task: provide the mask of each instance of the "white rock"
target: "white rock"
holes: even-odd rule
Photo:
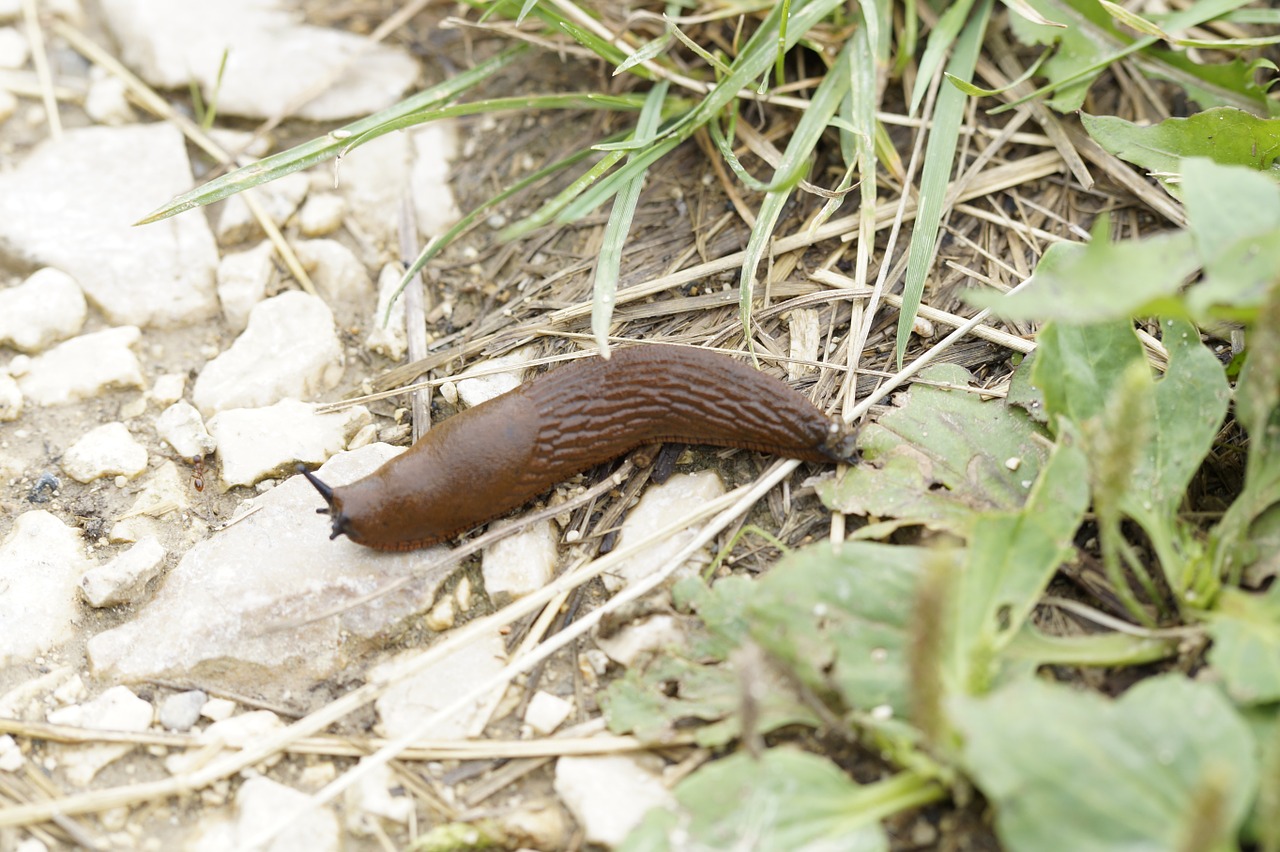
[[[661,485],[649,488],[624,521],[618,543],[623,547],[645,540],[648,535],[688,517],[725,493],[724,485],[715,472],[707,470],[691,474],[677,474]],[[614,594],[631,583],[646,577],[687,544],[697,531],[695,527],[652,545],[642,554],[625,561],[601,578],[608,590]],[[695,573],[698,567],[709,562],[710,556],[703,550],[677,572],[673,579]]]
[[[278,227],[282,227],[299,207],[309,187],[309,178],[304,174],[295,172],[248,190],[268,218]],[[232,245],[263,234],[261,225],[251,211],[244,193],[238,193],[226,199],[219,215],[216,234],[220,245]]]
[[[53,515],[42,510],[24,512],[15,520],[9,536],[0,546],[0,586],[4,591],[0,596],[0,666],[26,661],[53,648],[71,637],[73,630],[72,620],[78,615],[76,589],[80,574],[88,567],[79,531],[68,527]]]
[[[451,703],[456,696],[471,690],[473,686],[497,672],[506,664],[505,638],[496,632],[481,636],[451,654],[445,659],[392,685],[375,703],[379,719],[376,729],[384,736],[395,738],[403,735],[417,727],[423,718]],[[481,707],[477,704],[454,714],[429,732],[432,739],[463,739]],[[422,651],[408,651],[380,664],[370,671],[369,679],[392,677],[421,655]]]
[[[189,690],[166,697],[159,709],[158,720],[165,729],[170,731],[185,732],[191,729],[199,719],[201,709],[209,697],[202,691],[198,690]]]
[[[510,366],[515,369],[474,378],[462,378],[455,383],[458,396],[467,406],[472,407],[512,390],[520,385],[525,366],[533,357],[529,346],[505,355],[480,362],[460,374],[465,377],[478,372],[489,372]]]
[[[415,130],[411,135],[413,153],[410,186],[420,233],[427,237],[440,235],[459,220],[461,214],[452,191],[451,182],[453,171],[452,161],[456,155],[456,124],[450,120],[428,124]]]
[[[207,718],[214,722],[222,722],[232,717],[237,708],[236,702],[223,698],[209,698],[202,706],[200,710],[200,716]]]
[[[265,735],[279,730],[285,725],[278,715],[268,710],[254,710],[215,721],[200,733],[200,740],[209,743],[220,743],[233,748],[244,748]]]
[[[25,759],[19,746],[12,736],[6,734],[0,737],[0,771],[7,772],[16,772],[23,764]]]
[[[0,291],[0,345],[7,344],[25,352],[36,352],[44,349],[53,343],[73,336],[79,332],[84,323],[88,311],[82,290],[73,278],[60,270],[48,267],[31,274],[21,285]]]
[[[120,43],[123,61],[156,87],[185,90],[194,76],[208,97],[217,87],[217,107],[220,114],[264,118],[284,112],[313,122],[366,115],[392,105],[416,79],[419,66],[405,51],[338,30],[298,25],[291,8],[270,0],[222,0],[216,16],[208,16],[197,6],[163,0],[107,0],[101,4],[108,25]],[[298,105],[320,83],[336,76],[335,84],[317,97]],[[217,78],[224,51],[228,57],[220,84]]]
[[[160,517],[174,511],[183,511],[188,508],[186,487],[173,460],[167,460],[147,478],[132,507],[120,516],[120,520],[141,516]]]
[[[408,342],[405,327],[405,300],[401,293],[392,305],[391,298],[398,292],[402,276],[402,269],[398,263],[390,263],[383,267],[378,280],[378,297],[376,313],[371,321],[372,330],[366,338],[366,347],[396,361],[403,358],[408,347]],[[391,303],[391,311],[388,318],[387,307]]]
[[[217,314],[213,269],[218,261],[214,241],[203,215],[187,213],[141,228],[131,224],[166,200],[191,188],[194,182],[182,133],[164,122],[122,127],[93,127],[66,131],[60,140],[41,143],[11,172],[0,173],[0,250],[38,265],[56,266],[74,277],[90,299],[113,324],[171,326],[192,323]]]
[[[286,398],[300,399],[313,396],[336,385],[342,374],[342,348],[335,330],[332,313],[321,299],[296,291],[289,291],[260,303],[252,310],[246,330],[229,348],[203,368],[192,389],[193,403],[206,417],[222,409],[267,406]]]
[[[445,548],[386,554],[356,545],[344,537],[329,541],[329,520],[314,513],[322,501],[307,481],[297,475],[254,499],[257,510],[191,548],[170,572],[158,593],[132,620],[92,637],[87,644],[92,670],[114,681],[176,678],[235,691],[278,696],[288,691],[303,696],[318,682],[350,670],[352,655],[365,653],[369,642],[395,634],[407,619],[429,608],[439,584],[454,569],[436,566]],[[333,487],[366,475],[399,451],[377,443],[356,452],[339,454],[317,472]],[[366,603],[365,596],[412,575],[414,581]]]
[[[246,328],[251,310],[262,301],[275,273],[275,266],[272,260],[274,248],[270,242],[264,241],[252,249],[224,255],[218,267],[217,276],[217,290],[224,317],[234,331],[239,332]]]
[[[150,726],[155,711],[150,703],[138,697],[123,685],[110,688],[96,699],[86,704],[61,708],[48,714],[48,721],[53,724],[70,725],[95,730],[109,730],[138,732],[146,730]],[[78,786],[87,785],[102,768],[131,751],[133,746],[125,744],[93,744],[77,747],[63,755],[62,766],[69,780]]]
[[[574,703],[544,691],[539,690],[533,696],[526,709],[524,720],[536,732],[545,736],[555,731],[569,716],[573,711]]]
[[[108,562],[90,569],[81,578],[80,589],[85,600],[93,607],[106,607],[131,602],[143,592],[147,583],[160,572],[166,553],[164,547],[152,536],[139,541],[126,551]]]
[[[131,479],[145,471],[148,457],[146,449],[134,440],[127,427],[123,423],[115,422],[99,426],[83,436],[64,453],[61,464],[68,475],[80,482],[87,483],[102,477],[121,475]]]
[[[155,422],[156,433],[185,459],[205,456],[215,451],[217,444],[206,428],[202,418],[197,410],[184,400],[179,400],[159,415]]]
[[[303,240],[295,244],[295,251],[301,263],[311,277],[321,298],[330,306],[350,306],[354,309],[360,309],[366,306],[374,294],[373,285],[363,264],[346,246],[336,240]]]
[[[390,133],[352,150],[337,165],[338,189],[345,202],[348,216],[379,245],[398,246],[398,215],[411,173],[411,144],[406,133]]]
[[[117,126],[136,122],[136,117],[126,95],[128,87],[123,80],[94,64],[90,69],[88,89],[85,100],[85,112],[99,125]]]
[[[347,789],[344,799],[348,816],[348,827],[358,834],[367,835],[375,832],[365,823],[371,818],[380,818],[406,825],[414,812],[413,800],[405,794],[393,795],[390,788],[400,787],[401,783],[389,767],[384,764],[364,773],[355,785]]]
[[[18,102],[17,98],[10,92],[6,89],[0,87],[0,124],[2,124],[12,117],[17,110]]]
[[[482,565],[486,591],[495,605],[501,605],[509,600],[522,597],[543,587],[551,580],[558,556],[558,534],[549,519],[533,525],[493,544],[483,552]]]
[[[654,653],[666,648],[686,646],[687,637],[679,620],[669,615],[656,615],[628,625],[612,635],[596,634],[596,643],[610,658],[626,667],[631,667],[635,661],[643,655]]]
[[[16,29],[12,27],[0,27],[0,69],[19,69],[25,65],[29,57],[29,48],[25,37]]]
[[[272,830],[291,815],[307,809],[279,831],[272,842],[265,849],[269,852],[337,852],[342,846],[341,826],[330,808],[308,808],[310,796],[262,776],[251,778],[241,785],[236,795],[236,845],[221,847],[244,849],[264,832]]]
[[[613,847],[620,844],[651,808],[675,809],[677,803],[647,759],[626,756],[602,756],[598,757],[562,757],[557,761],[554,782],[555,790],[582,828],[587,843]]]
[[[39,405],[54,405],[90,398],[111,387],[143,388],[143,377],[140,364],[130,348],[141,338],[139,329],[130,325],[84,335],[71,339],[31,359],[27,371],[17,379],[26,400]]]
[[[16,380],[11,377],[7,372],[0,371],[0,422],[12,421],[17,420],[23,411],[24,403],[22,393]]]
[[[314,405],[293,400],[284,400],[270,407],[223,410],[210,419],[209,428],[217,447],[222,481],[226,488],[252,484],[286,470],[291,473],[299,462],[309,465],[318,465],[343,449],[347,440],[372,419],[364,406],[355,406],[331,413],[318,414]]]
[[[151,400],[161,405],[170,405],[181,399],[185,390],[186,375],[181,373],[169,373],[157,376],[148,394]]]
[[[308,237],[317,237],[326,236],[336,231],[341,227],[346,208],[343,198],[338,194],[331,192],[313,192],[307,198],[297,215],[297,224],[302,234]]]

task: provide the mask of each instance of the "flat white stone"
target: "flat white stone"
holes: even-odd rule
[[[34,264],[58,267],[76,278],[90,301],[115,325],[175,326],[200,321],[217,314],[213,272],[218,258],[214,242],[203,215],[189,213],[139,228],[131,224],[166,200],[191,188],[194,182],[182,133],[164,122],[120,127],[93,127],[66,131],[60,140],[42,142],[11,172],[0,173],[0,250]]]
[[[456,125],[453,121],[436,121],[418,128],[410,135],[412,143],[412,163],[410,186],[420,233],[427,237],[440,235],[459,220],[462,214],[457,205],[450,181],[453,171],[453,161],[457,154]]]
[[[237,843],[223,848],[244,848],[262,833],[271,830],[288,815],[307,807],[311,796],[259,775],[245,781],[236,793],[236,829]],[[341,827],[331,808],[310,808],[279,831],[267,849],[271,852],[337,852],[342,846]]]
[[[543,587],[551,580],[558,556],[558,535],[551,521],[547,520],[532,525],[521,531],[499,541],[485,549],[482,558],[482,569],[487,593],[495,605],[501,605],[510,600],[522,597]]]
[[[237,709],[236,702],[229,699],[215,697],[208,699],[200,709],[200,715],[214,722],[220,722],[232,717]]]
[[[302,399],[314,396],[336,385],[342,374],[342,348],[335,330],[332,313],[321,299],[296,291],[290,291],[261,302],[252,310],[247,328],[228,349],[203,367],[193,387],[192,398],[196,407],[207,416],[224,409],[268,406],[286,398]]]
[[[200,718],[200,710],[209,698],[202,690],[191,690],[167,696],[159,707],[158,720],[166,730],[181,732],[189,731]]]
[[[145,480],[132,507],[120,516],[120,520],[143,516],[157,518],[176,511],[180,512],[188,509],[187,496],[187,487],[173,460],[166,460]]]
[[[6,89],[0,88],[0,124],[2,124],[12,117],[17,110],[18,102],[17,98],[10,92]]]
[[[238,332],[245,330],[252,309],[263,300],[275,272],[273,260],[274,248],[270,242],[264,241],[251,249],[224,255],[217,268],[217,291],[223,314],[232,329]]]
[[[590,757],[562,757],[557,761],[554,782],[555,790],[582,828],[586,842],[612,848],[620,844],[651,808],[675,809],[676,801],[655,770],[650,768],[652,761],[632,756],[594,756]]]
[[[357,833],[365,835],[373,833],[365,827],[365,822],[371,818],[388,820],[406,825],[414,812],[414,801],[405,794],[393,795],[391,789],[401,787],[400,781],[388,766],[380,765],[365,773],[346,793],[344,801],[348,815],[348,826]]]
[[[401,736],[416,728],[423,718],[451,703],[456,696],[469,691],[477,684],[500,670],[506,663],[505,638],[495,631],[489,635],[483,635],[452,653],[445,659],[392,685],[375,703],[379,721],[376,728],[382,735],[393,738]],[[481,707],[476,704],[444,720],[429,733],[432,739],[463,739]],[[369,678],[391,677],[419,656],[422,651],[409,651],[396,656],[371,670]]]
[[[16,380],[6,372],[0,371],[0,422],[14,421],[20,417],[24,407],[24,402],[22,393]]]
[[[296,255],[312,279],[318,293],[328,306],[350,306],[354,311],[364,308],[374,295],[373,284],[362,262],[343,244],[334,240],[301,240],[294,245]]]
[[[372,113],[392,105],[416,81],[419,66],[405,51],[342,31],[298,24],[291,8],[270,0],[223,0],[212,17],[203,6],[161,0],[105,0],[101,4],[108,25],[121,45],[123,61],[154,86],[185,90],[193,77],[207,95],[217,89],[217,107],[220,114],[264,118],[285,112],[307,120],[324,121]],[[321,82],[336,76],[334,85],[312,100],[299,104]],[[225,50],[227,63],[220,84],[217,77]]]
[[[25,760],[20,747],[11,735],[6,734],[0,737],[0,771],[7,772],[16,772],[23,764]]]
[[[545,736],[555,731],[569,716],[573,712],[574,706],[573,702],[539,689],[533,696],[526,709],[524,720],[536,732]]]
[[[663,484],[649,488],[624,521],[619,535],[619,544],[622,548],[643,540],[649,535],[688,517],[725,493],[724,485],[715,472],[707,470],[691,474],[676,474]],[[625,561],[601,578],[608,590],[613,594],[633,582],[646,577],[687,544],[698,531],[694,528],[653,544],[642,554]],[[678,572],[673,579],[697,572],[698,566],[707,564],[711,557],[702,550]]]
[[[311,192],[303,204],[297,216],[297,223],[300,231],[305,236],[314,238],[328,235],[340,229],[346,210],[346,206],[343,197],[333,192]]]
[[[72,621],[78,614],[77,586],[80,575],[88,567],[79,530],[70,528],[52,514],[42,510],[33,510],[18,516],[8,537],[0,546],[0,616],[0,666],[29,660],[69,639],[74,633]]]
[[[525,367],[532,358],[531,347],[525,347],[505,355],[480,362],[463,372],[456,384],[457,395],[469,408],[513,390],[520,385],[525,371]],[[511,366],[511,370],[473,378],[464,378],[477,372],[489,372],[503,368]]]
[[[80,586],[81,594],[90,605],[99,608],[128,603],[134,600],[144,591],[146,584],[160,572],[166,551],[155,537],[148,537],[139,541],[127,550],[108,562],[90,569],[81,577]]]
[[[189,549],[154,598],[131,620],[88,640],[88,655],[93,671],[117,682],[174,678],[260,695],[305,694],[316,683],[345,671],[367,651],[370,642],[396,635],[406,619],[430,607],[439,584],[453,568],[437,565],[446,548],[387,554],[357,545],[343,537],[329,541],[329,520],[314,513],[324,503],[305,479],[296,475],[254,499],[257,510]],[[332,458],[317,474],[333,487],[360,478],[399,452],[389,445],[377,444]],[[368,595],[410,575],[417,579],[392,592],[358,604]]]
[[[182,399],[170,406],[157,417],[155,424],[157,434],[185,459],[205,456],[215,451],[218,444],[206,429],[203,419],[196,408]]]
[[[631,667],[640,657],[673,647],[685,647],[687,637],[678,619],[670,615],[655,615],[633,623],[610,635],[597,634],[595,638],[597,645],[612,659],[625,667]]]
[[[299,207],[308,190],[310,182],[305,174],[294,172],[248,190],[270,220],[278,227],[282,227]],[[232,245],[263,234],[261,226],[251,210],[244,193],[237,193],[224,200],[217,224],[216,235],[220,245]]]
[[[264,408],[229,409],[219,412],[209,421],[209,429],[217,448],[223,485],[227,488],[252,484],[286,470],[292,473],[296,464],[318,465],[343,449],[348,439],[372,419],[364,406],[355,406],[331,413],[317,414],[315,405],[289,399]]]
[[[30,53],[26,38],[14,27],[0,27],[0,69],[20,69],[25,65],[29,57]]]
[[[20,285],[0,291],[0,345],[10,345],[24,352],[39,352],[53,343],[76,335],[83,326],[87,313],[86,301],[79,285],[71,276],[55,268],[47,267],[32,274]]]
[[[382,268],[378,280],[378,299],[376,312],[371,321],[371,330],[365,341],[368,348],[398,362],[404,356],[409,346],[405,326],[405,300],[401,293],[392,305],[391,299],[399,288],[402,277],[402,269],[398,263],[389,263]],[[388,318],[387,307],[391,303],[391,311]]]
[[[348,216],[379,245],[397,247],[399,214],[411,173],[411,146],[406,132],[384,135],[348,152],[337,165],[337,189],[344,200]]]
[[[74,705],[53,711],[48,714],[48,721],[54,724],[71,725],[93,730],[111,730],[137,732],[144,731],[150,726],[154,713],[152,705],[137,696],[125,686],[116,686],[109,689],[93,701],[83,705]],[[60,762],[68,780],[77,786],[86,786],[102,768],[131,751],[133,746],[126,744],[103,744],[76,745],[62,753]]]
[[[256,710],[218,720],[200,732],[199,739],[202,743],[232,748],[245,748],[254,741],[277,731],[285,725],[276,714],[267,710]],[[207,759],[195,750],[171,754],[165,761],[166,769],[172,774],[177,775],[193,770]]]
[[[62,404],[96,396],[108,388],[119,387],[142,388],[144,382],[141,367],[131,348],[140,338],[140,330],[133,326],[123,326],[72,338],[31,359],[25,373],[17,378],[25,399],[39,405]]]
[[[85,483],[104,477],[122,475],[132,480],[146,469],[148,456],[146,449],[134,439],[125,425],[118,421],[97,427],[84,435],[64,453],[61,464],[64,471],[75,480]]]

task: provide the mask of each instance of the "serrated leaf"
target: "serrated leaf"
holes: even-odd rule
[[[1068,687],[1034,680],[1018,682],[983,698],[956,698],[951,709],[953,720],[965,739],[961,761],[995,808],[998,835],[1013,850],[1089,849],[1093,852],[1162,852],[1189,848],[1221,850],[1232,848],[1257,786],[1258,768],[1254,742],[1243,720],[1216,687],[1174,674],[1146,679],[1115,701]]]
[[[900,519],[965,536],[975,512],[995,508],[1013,509],[1021,506],[1048,453],[1036,437],[1041,430],[1023,410],[998,400],[985,401],[974,393],[917,383],[896,408],[865,429],[860,444],[865,463],[848,469],[841,478],[817,482],[818,497],[830,508],[847,513]],[[973,377],[956,365],[937,365],[921,372],[920,379],[965,388]]]

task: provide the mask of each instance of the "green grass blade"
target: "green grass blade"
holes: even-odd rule
[[[250,187],[258,185],[333,158],[349,145],[350,139],[386,122],[449,100],[474,87],[498,71],[515,61],[528,48],[518,45],[467,71],[415,95],[398,104],[327,134],[224,175],[173,199],[136,223],[140,225],[156,222],[190,209],[220,200]]]
[[[642,172],[635,177],[617,194],[603,238],[597,266],[593,291],[592,330],[601,352],[608,354],[608,335],[619,277],[623,251],[647,173]],[[665,81],[651,89],[634,132],[639,139],[652,139],[658,130],[668,86]]]
[[[939,93],[927,144],[921,178],[917,216],[911,240],[896,341],[897,364],[901,370],[905,349],[922,296],[925,283],[934,255],[947,187],[954,160],[966,99],[965,94],[953,86],[946,86]],[[966,80],[972,76],[981,47],[991,9],[991,0],[981,0],[976,13],[968,21],[956,42],[955,51],[948,65],[949,71],[956,76]]]
[[[915,116],[931,80],[945,59],[947,51],[955,41],[969,17],[974,0],[960,0],[949,7],[941,16],[929,36],[913,89],[909,114]]]

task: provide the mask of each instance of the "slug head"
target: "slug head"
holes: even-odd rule
[[[325,500],[328,505],[324,508],[316,509],[317,514],[331,515],[332,521],[331,541],[340,535],[350,535],[349,519],[342,509],[342,500],[336,496],[333,488],[325,483],[300,464],[297,469],[316,489]]]

